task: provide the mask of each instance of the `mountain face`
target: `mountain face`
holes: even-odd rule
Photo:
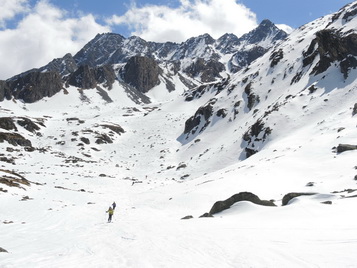
[[[207,34],[192,38],[180,44],[147,42],[139,37],[125,38],[117,34],[99,34],[74,56],[67,54],[61,59],[56,59],[40,69],[34,69],[0,82],[0,99],[5,103],[21,99],[24,104],[50,102],[56,99],[68,98],[68,104],[78,109],[81,105],[111,115],[110,107],[125,107],[127,112],[122,116],[136,119],[135,113],[142,113],[146,120],[157,115],[161,124],[166,121],[159,113],[167,106],[183,112],[167,125],[173,132],[170,137],[163,138],[180,144],[176,151],[170,151],[170,158],[180,162],[195,161],[197,166],[204,163],[215,167],[216,155],[227,159],[220,164],[220,169],[256,155],[280,138],[289,136],[288,131],[294,133],[302,127],[321,125],[328,118],[338,117],[335,110],[338,105],[355,112],[357,104],[352,97],[345,98],[354,92],[357,62],[357,36],[355,30],[357,4],[350,4],[334,14],[324,17],[301,27],[288,36],[266,19],[255,30],[239,38],[232,34],[226,34],[216,40]],[[90,146],[95,139],[105,143],[120,143],[119,135],[128,136],[123,125],[123,132],[117,133],[112,130],[117,124],[98,123],[84,124],[85,120],[75,116],[67,118],[69,122],[78,122],[78,130],[68,133],[72,138],[62,143],[71,144],[80,140],[80,154],[91,155]],[[20,127],[6,130],[29,140],[33,151],[37,142],[26,132],[21,134]],[[149,166],[149,156],[135,160]],[[160,147],[158,158],[168,149]],[[175,176],[177,172],[168,167],[167,172]],[[143,130],[139,137],[151,135]],[[37,125],[40,129],[34,132],[45,131],[42,125]],[[7,133],[7,142],[14,143]],[[214,144],[208,146],[206,142],[215,140]],[[153,101],[152,107],[142,107]],[[49,118],[42,118],[43,122],[49,122]],[[160,165],[152,170],[162,170]],[[200,173],[199,168],[191,174]],[[97,130],[100,125],[104,131]],[[18,121],[12,119],[15,126]],[[42,133],[35,139],[41,139]],[[353,116],[356,112],[345,115]],[[172,118],[168,113],[165,118]],[[161,128],[153,131],[159,133]],[[136,129],[140,125],[128,129]],[[300,118],[309,123],[303,123]]]
[[[355,221],[357,169],[356,164],[357,68],[356,60],[357,2],[353,2],[336,12],[304,25],[281,41],[277,30],[266,20],[255,31],[239,38],[229,33],[216,40],[205,34],[180,44],[147,42],[137,37],[126,38],[115,34],[98,35],[74,56],[68,54],[62,59],[56,59],[42,68],[30,70],[0,83],[0,194],[1,228],[0,267],[91,267],[96,266],[171,267],[353,267],[356,263],[356,226]],[[113,223],[107,224],[104,212],[114,200],[118,203]]]
[[[160,68],[154,59],[146,57],[136,56],[130,58],[122,71],[121,77],[126,83],[131,85],[138,89],[141,92],[146,93],[152,88],[160,83],[159,78]]]
[[[203,131],[209,131],[217,125],[217,121],[237,122],[238,125],[249,124],[242,136],[242,148],[241,159],[245,159],[259,152],[269,141],[271,137],[283,132],[290,124],[293,130],[301,127],[299,120],[288,115],[290,107],[302,106],[301,114],[305,117],[307,107],[323,107],[325,115],[335,113],[336,106],[328,104],[335,98],[339,100],[339,105],[352,109],[357,104],[352,100],[346,100],[343,96],[354,90],[356,86],[356,52],[357,36],[354,28],[356,24],[357,3],[344,7],[336,14],[319,19],[296,30],[284,41],[272,48],[256,61],[250,64],[246,70],[240,72],[229,80],[199,87],[190,91],[186,92],[186,102],[210,96],[212,98],[203,106],[199,107],[193,116],[187,120],[184,133],[181,137],[181,141],[191,141],[202,135]],[[285,115],[293,121],[278,124],[274,122],[278,114]],[[323,114],[320,109],[311,111],[312,117],[325,121],[318,116]],[[250,114],[251,118],[247,121],[246,114]],[[347,116],[353,116],[352,112]]]
[[[6,80],[3,89],[0,88],[0,96],[4,95],[8,99],[13,98],[22,98],[16,91],[23,91],[30,87],[36,96],[22,100],[26,102],[33,102],[45,97],[52,97],[53,89],[45,94],[35,80],[29,80],[24,84],[23,78],[30,74],[38,73],[55,72],[60,76],[64,85],[71,85],[84,89],[94,88],[108,78],[105,87],[111,87],[113,79],[121,81],[141,92],[146,92],[161,83],[165,84],[169,92],[175,90],[174,76],[179,78],[189,88],[208,82],[213,82],[241,69],[265,53],[267,49],[277,41],[284,39],[287,35],[266,19],[253,31],[239,38],[230,33],[216,40],[207,34],[191,38],[180,44],[168,42],[162,43],[148,42],[138,37],[125,38],[116,33],[99,34],[74,55],[67,54],[62,58],[56,59],[41,68],[30,70]],[[105,65],[106,76],[98,80],[97,68]],[[61,89],[56,88],[56,93]],[[113,70],[109,71],[111,65]]]

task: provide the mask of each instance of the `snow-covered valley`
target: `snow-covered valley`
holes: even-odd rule
[[[327,16],[300,28],[246,68],[221,81],[189,90],[177,79],[175,83],[176,90],[169,93],[162,83],[146,93],[152,103],[138,104],[129,99],[123,86],[116,81],[112,89],[106,90],[111,102],[97,89],[79,90],[72,85],[51,97],[32,103],[24,103],[18,100],[0,102],[1,119],[15,123],[16,130],[5,130],[1,124],[1,133],[18,133],[31,142],[31,146],[12,145],[7,141],[1,141],[0,194],[0,252],[0,267],[268,267],[357,267],[357,230],[355,210],[357,203],[357,173],[356,150],[339,151],[340,144],[355,145],[357,138],[356,123],[357,69],[349,66],[343,74],[341,60],[335,60],[324,70],[321,61],[323,55],[311,52],[321,50],[322,44],[313,41],[320,31],[338,29],[342,37],[346,39],[357,24],[357,20],[352,10],[357,8],[355,2],[337,15]],[[215,203],[248,191],[276,206],[265,206],[247,201],[236,202],[227,209],[210,217],[199,217],[209,212]],[[114,200],[117,204],[112,223],[107,223],[107,210]],[[29,119],[38,127],[30,131],[24,118]],[[289,192],[298,194],[287,199]]]
[[[34,110],[34,116],[48,119],[36,146],[52,146],[49,153],[19,151],[15,165],[2,165],[2,169],[14,170],[35,183],[25,189],[7,188],[10,192],[1,194],[2,247],[9,252],[1,256],[1,267],[216,267],[353,267],[356,262],[355,251],[357,246],[354,210],[357,198],[343,198],[356,194],[345,189],[356,189],[355,152],[334,153],[332,147],[341,143],[348,143],[356,140],[355,123],[350,110],[342,108],[337,117],[329,116],[321,124],[307,123],[294,132],[278,133],[284,138],[272,140],[257,154],[241,162],[237,161],[238,154],[227,154],[227,149],[206,152],[206,160],[200,160],[199,154],[205,151],[184,147],[177,140],[185,120],[192,111],[189,106],[185,111],[171,102],[128,109],[107,104],[96,110],[98,103],[83,105],[72,104],[66,110],[54,109],[55,103],[64,103],[56,98],[69,97],[60,95],[45,102],[48,110],[37,108],[40,103],[17,109],[13,103],[11,109],[18,116]],[[105,122],[117,123],[127,131],[114,139],[116,143],[90,147],[80,152],[71,142],[71,133],[77,129],[86,129]],[[247,202],[237,203],[230,209],[208,218],[198,218],[216,202],[248,190],[263,199],[273,199],[277,207],[265,207]],[[286,206],[281,206],[283,196],[291,192],[310,192],[318,195],[298,197]],[[210,132],[201,142],[209,148],[228,147],[219,137],[213,139]],[[118,205],[112,223],[108,224],[105,210],[115,200]],[[50,137],[63,137],[64,145],[57,144]],[[85,123],[72,122],[65,119],[76,116]],[[73,155],[86,161],[66,161]],[[181,220],[186,215],[193,215],[193,219]],[[178,170],[180,162],[187,165]],[[3,152],[9,144],[3,143]],[[338,132],[339,127],[345,127],[344,131]],[[291,116],[298,111],[292,109]],[[322,204],[329,200],[333,204]],[[236,164],[228,164],[235,159]]]

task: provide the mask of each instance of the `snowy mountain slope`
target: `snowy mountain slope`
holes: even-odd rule
[[[332,148],[342,144],[356,144],[356,70],[353,66],[354,50],[353,34],[356,27],[356,1],[336,13],[303,26],[248,67],[216,83],[205,84],[189,91],[179,77],[174,78],[177,89],[169,94],[162,83],[147,93],[152,102],[140,105],[128,97],[123,84],[115,83],[110,91],[105,88],[83,90],[70,86],[51,97],[32,103],[5,100],[1,105],[1,133],[20,134],[32,146],[15,146],[6,141],[1,143],[0,179],[20,183],[20,188],[1,183],[0,190],[0,247],[9,252],[1,253],[0,266],[7,267],[278,267],[355,267],[357,245],[354,209],[356,205],[356,175],[355,150],[338,153]],[[197,218],[210,210],[215,202],[245,191],[251,192],[266,200],[272,200],[277,207],[264,207],[245,201],[233,204],[231,208],[208,218]],[[107,224],[105,211],[115,199],[118,205],[113,224]],[[292,192],[317,194],[296,197],[282,207],[283,196]],[[326,46],[320,32],[327,33],[327,40],[337,41],[338,46]],[[21,119],[29,118],[39,128],[32,131]],[[191,214],[194,219],[180,220]],[[27,181],[17,182],[23,176]]]
[[[222,124],[226,130],[232,129],[238,137],[243,137],[244,142],[241,146],[254,151],[259,150],[264,140],[283,135],[289,130],[287,135],[291,135],[291,130],[304,128],[309,124],[316,129],[316,123],[323,124],[324,118],[332,116],[338,117],[341,113],[340,107],[344,107],[344,115],[350,118],[355,102],[353,98],[354,94],[356,71],[353,63],[344,70],[343,65],[344,59],[330,57],[331,64],[324,58],[317,55],[311,64],[306,64],[308,57],[307,52],[311,47],[311,43],[315,43],[316,37],[323,31],[327,31],[341,25],[341,19],[336,19],[337,15],[332,15],[311,23],[292,33],[287,40],[266,54],[249,66],[249,69],[242,71],[228,80],[196,89],[190,93],[186,93],[186,99],[204,98],[207,102],[206,106],[199,109],[207,111],[206,118],[200,122],[205,126],[198,126],[185,135],[187,141],[200,136],[211,128],[219,129]],[[330,49],[339,55],[354,58],[356,43],[352,43],[349,47],[338,46],[333,48],[330,43]],[[350,25],[344,25],[345,33],[342,29],[338,32],[343,42],[343,38],[354,38],[354,33],[350,31],[355,26],[355,19],[350,19]],[[323,64],[328,65],[322,73],[316,73],[316,69]],[[319,44],[315,51],[319,51],[324,44]],[[298,119],[295,114],[291,114],[292,110],[300,115]],[[254,127],[248,130],[242,125]],[[202,116],[199,112],[196,117]]]
[[[148,42],[138,37],[125,38],[118,34],[111,33],[99,34],[74,55],[67,54],[62,58],[55,59],[47,65],[37,69],[33,69],[0,82],[0,100],[21,99],[27,102],[34,102],[46,97],[52,96],[70,85],[85,89],[94,88],[99,84],[108,83],[104,86],[110,88],[114,81],[119,81],[140,92],[144,93],[151,89],[158,84],[166,84],[166,90],[171,91],[175,90],[175,82],[178,77],[187,88],[191,88],[206,82],[211,82],[221,78],[246,66],[252,61],[265,53],[266,49],[278,41],[286,37],[286,33],[280,30],[270,21],[265,20],[254,30],[248,34],[239,38],[231,34],[222,36],[219,40],[215,40],[207,34],[192,38],[180,44],[168,42],[162,43]],[[137,85],[144,84],[144,89]],[[56,87],[50,88],[53,83]]]

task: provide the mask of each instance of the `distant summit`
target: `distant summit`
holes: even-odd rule
[[[226,77],[240,70],[262,55],[278,41],[283,40],[287,35],[268,20],[264,20],[257,28],[239,38],[233,34],[226,34],[216,40],[208,34],[204,34],[197,37],[193,37],[180,44],[169,42],[164,43],[148,42],[141,38],[134,36],[126,38],[119,34],[112,33],[98,34],[79,51],[75,55],[67,54],[62,58],[55,59],[45,66],[37,69],[33,69],[13,77],[1,83],[0,90],[1,99],[21,98],[26,102],[34,102],[46,97],[50,97],[69,85],[84,89],[100,86],[109,89],[115,81],[126,84],[128,92],[132,91],[147,92],[152,88],[164,82],[168,91],[174,91],[177,78],[188,89],[207,83],[214,82]],[[33,96],[23,98],[23,94],[28,88],[32,89],[25,94]],[[53,77],[57,81],[50,81],[47,77]],[[44,75],[50,71],[52,75]],[[48,90],[42,89],[48,85]],[[128,94],[137,96],[137,92],[133,94]]]

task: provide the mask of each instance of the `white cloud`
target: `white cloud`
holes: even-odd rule
[[[167,6],[149,5],[138,7],[134,4],[130,8],[124,15],[111,17],[107,22],[112,25],[127,25],[132,32],[131,34],[139,36],[147,40],[161,42],[170,41],[181,42],[191,37],[207,33],[217,38],[226,33],[233,33],[239,36],[251,30],[257,26],[257,22],[256,15],[245,6],[236,2],[236,0],[181,0],[179,8],[171,8]]]
[[[52,5],[47,0],[40,0],[34,7],[23,14],[23,17],[13,29],[5,29],[0,32],[0,57],[2,60],[0,67],[0,79],[6,79],[12,76],[35,67],[40,67],[46,64],[55,58],[61,57],[68,53],[75,53],[79,50],[98,33],[109,32],[110,28],[97,23],[93,15],[82,15],[74,18],[66,16],[66,12]],[[17,1],[18,5],[7,5],[8,11],[2,7],[2,12],[13,15],[2,16],[3,21],[16,15],[16,12],[22,12],[26,11],[20,7],[25,7],[28,1]]]
[[[290,25],[282,24],[276,24],[277,28],[278,28],[284,31],[289,34],[295,29],[289,26]]]
[[[25,12],[28,10],[27,0],[0,0],[1,11],[0,14],[0,28],[5,28],[6,26],[6,21],[13,18],[18,14]]]

